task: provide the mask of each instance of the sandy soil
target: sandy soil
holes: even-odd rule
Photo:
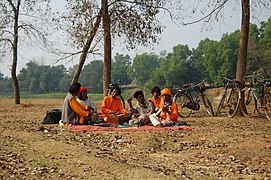
[[[45,115],[46,111],[52,108],[61,108],[62,100],[49,99],[45,100],[23,100],[21,105],[14,105],[13,100],[0,98],[0,179],[262,179],[266,180],[271,179],[271,121],[259,118],[248,118],[240,117],[229,118],[223,115],[216,117],[207,117],[194,115],[184,120],[194,129],[190,131],[143,131],[121,132],[104,131],[100,132],[83,132],[75,133],[70,131],[69,127],[61,127],[57,125],[42,125],[41,122]]]

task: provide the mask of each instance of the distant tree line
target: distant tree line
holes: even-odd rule
[[[162,52],[158,55],[154,53],[149,53],[137,54],[132,60],[128,55],[116,54],[112,61],[112,82],[116,81],[119,79],[123,80],[122,84],[130,84],[132,81],[141,87],[150,90],[153,86],[168,87],[173,88],[174,85],[179,85],[189,82],[196,82],[205,79],[210,83],[215,85],[222,83],[223,77],[235,78],[240,30],[234,32],[229,34],[224,34],[222,38],[218,41],[212,40],[207,38],[201,41],[196,48],[191,49],[186,45],[176,45],[171,53]],[[68,89],[77,66],[67,69],[63,65],[51,66],[40,65],[34,61],[31,61],[19,72],[18,77],[21,92],[38,93],[66,92]],[[254,24],[250,25],[247,67],[247,74],[251,74],[255,71],[259,71],[267,77],[271,77],[271,18],[266,22],[262,22],[259,27]],[[103,89],[102,81],[103,75],[103,60],[97,60],[85,65],[80,76],[79,81],[81,84],[88,87],[90,92],[101,93]],[[12,89],[12,81],[0,73],[0,83],[1,89],[0,93],[4,93]]]

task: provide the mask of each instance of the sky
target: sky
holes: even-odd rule
[[[159,18],[161,22],[166,28],[161,35],[161,42],[157,45],[151,45],[148,47],[138,47],[134,50],[128,52],[122,44],[117,42],[113,42],[114,45],[112,53],[113,57],[117,53],[124,54],[128,54],[132,58],[137,54],[141,54],[145,52],[153,52],[157,54],[164,50],[168,52],[172,52],[173,47],[179,44],[188,45],[190,49],[197,47],[198,43],[205,38],[209,38],[215,40],[220,40],[223,34],[227,33],[231,33],[240,28],[241,22],[241,10],[239,5],[228,4],[224,9],[224,13],[223,18],[218,21],[219,22],[213,21],[207,29],[202,23],[198,23],[185,26],[178,26],[173,22],[172,22],[167,14],[163,14]],[[21,52],[19,57],[17,71],[17,75],[24,66],[28,61],[35,59],[42,59],[40,63],[47,65],[60,65],[55,63],[55,59],[50,61],[46,59],[50,59],[51,55],[45,52],[34,50],[30,48],[24,52]],[[257,15],[258,11],[253,10],[252,15],[256,14],[257,18],[251,17],[250,22],[252,23],[259,24],[260,21],[267,21],[268,18],[271,17],[271,10],[266,10]],[[10,77],[10,70],[9,70],[11,62],[6,60],[0,63],[1,67],[1,72],[6,76]],[[79,57],[69,62],[62,62],[66,68],[70,67],[79,62]],[[53,0],[54,5],[57,9],[62,10],[63,4],[63,0]],[[89,56],[89,58],[86,63],[92,60],[98,59],[102,59],[102,57]],[[191,19],[187,19],[187,22],[191,21]]]

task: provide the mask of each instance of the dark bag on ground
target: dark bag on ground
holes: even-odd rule
[[[47,111],[46,115],[43,121],[42,120],[42,124],[58,124],[62,117],[62,109],[53,109],[48,111]]]

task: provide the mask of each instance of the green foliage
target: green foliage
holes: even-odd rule
[[[23,93],[21,94],[21,98],[24,99],[64,99],[67,94],[68,93],[55,92],[57,93],[49,93],[39,94]],[[90,96],[93,101],[102,101],[103,97],[103,94],[95,94],[91,93],[90,95],[89,93],[89,98]]]
[[[97,93],[97,92],[101,93],[102,91],[103,85],[102,87],[103,71],[103,61],[95,60],[97,61],[93,61],[90,63],[85,65],[81,73],[81,75],[79,79],[79,83],[80,82],[82,86],[86,86],[87,87],[89,92],[93,92]]]
[[[131,61],[132,61],[129,55],[124,56],[123,54],[120,54],[118,52],[114,58],[112,65],[112,75],[111,73],[112,78],[112,82],[115,82],[119,80],[119,79],[122,80],[122,84],[130,84],[132,80],[133,79],[129,78],[128,73],[132,63]]]
[[[20,83],[21,87],[21,91],[28,91],[35,94],[49,92],[55,92],[59,90],[59,83],[65,74],[65,69],[64,65],[52,66],[54,67],[46,66],[39,66],[36,62],[32,61],[31,61],[30,62],[26,64],[26,68],[23,68],[20,72],[18,76],[18,79]]]
[[[184,83],[188,81],[194,81],[194,80],[191,75],[189,75],[193,68],[191,65],[191,61],[190,58],[192,54],[187,45],[178,45],[173,48],[173,53],[168,54],[168,55],[165,59],[161,59],[160,66],[160,68],[155,72],[154,77],[159,84],[157,84],[161,87],[173,87],[173,85],[179,85]],[[155,84],[151,85],[154,86]],[[154,82],[156,81],[151,81]]]
[[[135,80],[138,85],[142,86],[150,79],[157,68],[159,68],[159,59],[157,55],[155,54],[150,54],[144,53],[141,55],[136,55],[134,59],[133,58],[133,63],[130,70],[129,71],[129,77],[134,80]]]
[[[235,78],[238,53],[240,31],[238,30],[232,33],[224,34],[220,41],[209,40],[208,38],[201,41],[195,49],[190,50],[188,46],[180,44],[174,47],[172,52],[159,56],[153,53],[149,53],[137,54],[132,60],[128,55],[116,54],[112,64],[112,82],[122,78],[124,84],[129,84],[132,80],[141,88],[148,90],[155,86],[159,86],[161,89],[165,87],[173,88],[176,85],[180,85],[191,82],[198,82],[205,79],[211,83],[220,84],[223,77]],[[76,65],[67,71],[63,65],[55,66],[40,66],[34,61],[30,61],[20,72],[18,76],[21,92],[31,93],[31,96],[42,93],[67,92],[76,69]],[[271,23],[269,19],[267,23],[262,23],[260,28],[253,24],[250,25],[248,52],[247,61],[247,74],[251,74],[255,71],[261,72],[265,77],[271,77],[271,48],[268,44],[271,37],[268,33],[271,28]],[[87,87],[90,93],[102,93],[103,61],[93,61],[85,65],[80,76],[79,81],[82,85]],[[8,94],[12,89],[12,82],[10,78],[5,77],[0,73],[1,94]],[[129,97],[129,93],[125,96]]]
[[[3,95],[12,94],[13,90],[12,82],[11,78],[5,77],[3,76],[5,75],[0,72],[0,88],[1,86],[0,90],[0,94]]]

